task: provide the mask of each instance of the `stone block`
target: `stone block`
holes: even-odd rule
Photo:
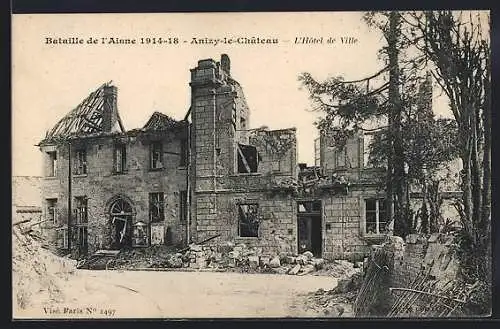
[[[306,257],[308,256],[300,255],[296,257],[296,263],[301,265],[305,265],[308,263],[309,259]]]
[[[313,252],[307,251],[303,253],[303,256],[307,257],[307,259],[308,261],[312,259],[314,256],[312,253]]]
[[[296,257],[292,256],[287,256],[286,261],[287,264],[296,264],[297,260]]]
[[[311,260],[311,264],[318,270],[324,267],[325,261],[324,259],[320,258],[314,258]]]
[[[248,263],[250,267],[250,268],[255,269],[259,266],[259,257],[257,256],[249,256],[248,259]]]
[[[277,256],[273,257],[270,261],[270,264],[269,264],[271,268],[277,268],[281,266],[281,264],[279,256]]]
[[[270,266],[270,257],[266,256],[260,256],[260,266],[264,267],[265,266]]]
[[[301,265],[298,264],[296,265],[291,269],[290,270],[288,273],[288,274],[293,275],[297,275],[299,272],[301,268]]]
[[[308,265],[304,265],[306,266],[301,267],[301,271],[297,274],[300,275],[305,275],[311,273],[315,271],[315,266],[310,264]]]

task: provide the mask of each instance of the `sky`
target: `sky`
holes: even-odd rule
[[[371,75],[384,65],[377,58],[377,52],[385,44],[378,31],[369,29],[362,20],[360,12],[302,13],[235,13],[101,14],[13,15],[12,24],[12,110],[13,175],[42,176],[42,155],[36,145],[50,128],[92,92],[105,82],[112,81],[118,89],[118,111],[127,130],[143,126],[155,110],[181,120],[190,106],[190,71],[200,59],[212,58],[219,61],[222,53],[228,54],[231,61],[231,75],[242,85],[251,113],[249,125],[252,129],[266,125],[271,129],[297,128],[299,162],[314,164],[314,140],[318,134],[313,124],[320,114],[312,111],[307,91],[302,89],[297,78],[301,72],[308,72],[318,79],[341,75],[348,79],[358,79]],[[193,38],[278,38],[278,44],[192,44]],[[160,38],[179,38],[179,44],[141,45],[140,38]],[[48,44],[45,38],[66,38],[83,39],[83,44]],[[137,44],[100,44],[101,38],[135,39]],[[323,44],[294,44],[297,37],[323,38]],[[353,37],[358,41],[351,44],[341,44],[340,37]],[[447,105],[441,101],[439,106],[444,114],[447,110]],[[89,38],[96,38],[99,44],[86,44]],[[335,39],[335,43],[326,43],[329,38]]]

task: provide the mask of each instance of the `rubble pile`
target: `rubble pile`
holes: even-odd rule
[[[316,271],[322,268],[325,263],[324,259],[314,258],[312,252],[306,252],[300,255],[293,255],[284,253],[272,255],[264,254],[261,248],[249,247],[244,244],[240,244],[233,246],[230,242],[225,245],[220,247],[191,245],[187,253],[184,257],[190,261],[188,267],[197,269],[210,268],[222,271],[233,271],[257,273],[271,273],[297,275],[305,275]]]
[[[344,260],[328,262],[321,258],[315,258],[311,252],[307,251],[299,255],[290,253],[270,254],[264,253],[262,248],[248,246],[242,243],[235,245],[231,241],[222,245],[216,246],[212,245],[192,244],[183,249],[177,249],[173,247],[161,246],[155,246],[139,249],[123,250],[115,255],[111,255],[103,251],[88,257],[79,264],[78,268],[89,269],[118,269],[122,270],[133,269],[167,269],[190,270],[200,270],[224,272],[230,271],[244,273],[264,273],[298,275],[304,275],[309,274],[330,276],[338,278],[349,277],[360,270],[361,265]]]
[[[13,303],[14,309],[19,309],[23,310],[27,308],[64,300],[64,296],[62,286],[74,273],[76,262],[67,258],[58,257],[49,251],[43,248],[42,239],[32,233],[26,233],[20,225],[13,226],[12,245],[12,269]]]
[[[350,275],[346,275],[341,279],[339,279],[336,287],[330,290],[325,290],[321,289],[308,295],[305,304],[306,309],[312,309],[316,312],[326,317],[354,317],[353,306],[363,281],[363,274],[361,271],[357,271]]]

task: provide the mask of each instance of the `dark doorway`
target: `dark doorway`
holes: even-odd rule
[[[298,225],[298,252],[301,253],[308,251],[312,252],[315,257],[321,257],[322,253],[322,226],[321,205],[321,201],[317,200],[313,201],[300,201],[297,203]]]
[[[133,214],[131,205],[126,201],[122,199],[118,199],[112,203],[110,210],[111,223],[112,231],[112,238],[111,249],[121,249],[125,247],[132,247],[132,218]]]

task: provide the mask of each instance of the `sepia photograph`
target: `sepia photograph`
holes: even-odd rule
[[[12,319],[244,319],[279,318],[321,319],[354,318],[491,318],[492,311],[491,186],[491,82],[490,11],[436,11],[173,13],[99,14],[12,14]]]

